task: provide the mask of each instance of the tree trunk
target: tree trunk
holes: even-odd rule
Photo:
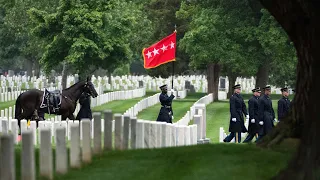
[[[233,88],[233,84],[234,86],[236,81],[237,75],[234,73],[228,73],[229,86],[228,89],[227,98],[230,98],[234,91]]]
[[[320,108],[320,97],[318,93],[320,86],[316,79],[320,75],[320,71],[316,68],[320,66],[320,26],[319,22],[320,16],[319,10],[320,4],[318,1],[285,0],[281,1],[273,0],[260,0],[263,4],[277,20],[282,26],[294,43],[298,55],[297,74],[296,92],[291,109],[290,115],[284,122],[280,122],[278,127],[274,129],[262,144],[272,144],[278,142],[287,135],[293,135],[287,132],[295,132],[300,131],[301,139],[300,145],[296,154],[289,164],[287,168],[279,173],[274,179],[281,180],[287,179],[296,180],[313,180],[320,179],[320,175],[319,171],[320,165],[320,140],[319,142],[320,133],[319,129],[320,125],[320,113],[318,112]]]
[[[111,86],[111,73],[108,69],[107,73],[108,77],[108,82]]]
[[[28,57],[27,60],[26,58],[24,63],[26,68],[27,74],[27,76],[32,76],[32,68],[33,64],[32,59],[31,61]]]
[[[68,76],[67,69],[68,67],[66,66],[68,66],[66,62],[63,63],[62,78],[62,83],[61,81],[62,85],[61,83],[62,89],[66,89],[67,85],[67,74]]]
[[[35,74],[35,75],[38,79],[40,75],[40,67],[39,60],[38,59],[34,59],[33,67]]]
[[[214,101],[218,100],[219,83],[219,79],[220,75],[221,67],[219,64],[215,63],[209,63],[207,66],[207,77],[208,89],[208,93],[213,93],[213,99]]]
[[[266,86],[268,82],[269,78],[270,65],[271,65],[269,60],[265,60],[259,67],[256,75],[256,87],[258,87],[262,88]]]

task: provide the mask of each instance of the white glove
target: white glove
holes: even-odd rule
[[[255,119],[251,119],[251,123],[255,123]]]
[[[277,119],[275,117],[274,122],[277,122]]]
[[[249,115],[246,115],[246,119],[249,119]]]
[[[260,121],[259,124],[262,125],[264,124],[263,121]]]
[[[174,119],[173,115],[172,117],[172,121]]]
[[[232,118],[232,121],[235,122],[236,122],[236,118]]]
[[[171,93],[174,93],[174,89],[171,89]]]

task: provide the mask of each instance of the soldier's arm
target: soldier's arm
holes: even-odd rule
[[[251,100],[248,101],[249,113],[249,117],[250,115],[249,119],[252,120],[250,119],[255,119],[254,116],[254,102]]]
[[[272,103],[272,100],[271,102],[271,107],[273,118],[274,119],[275,119],[275,115]]]
[[[237,118],[236,108],[235,105],[235,98],[234,97],[230,97],[230,108],[231,118]]]
[[[172,95],[168,97],[161,95],[160,96],[160,102],[165,103],[166,103],[166,104],[171,102],[175,96],[173,95]]]
[[[263,119],[264,111],[264,99],[263,101],[262,99],[258,101],[258,110],[259,114],[258,112],[258,117],[259,121],[263,121],[264,117]]]
[[[281,100],[279,100],[278,103],[278,119],[281,119],[283,116],[283,104]]]
[[[248,115],[247,108],[245,103],[243,99],[242,102],[242,112],[246,115]]]

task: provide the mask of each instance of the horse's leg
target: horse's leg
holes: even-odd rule
[[[72,112],[68,117],[70,120],[75,120],[75,118]]]
[[[62,116],[61,114],[61,119],[62,121],[66,121],[66,120],[68,117],[68,115],[63,114]]]
[[[38,125],[39,119],[38,111],[36,108],[34,111],[33,117],[34,115],[34,119],[36,122],[36,126],[38,129]]]

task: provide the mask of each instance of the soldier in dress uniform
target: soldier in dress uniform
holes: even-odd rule
[[[167,85],[162,85],[164,86],[160,86],[161,91],[162,91],[159,97],[160,102],[161,104],[161,108],[158,116],[157,121],[162,122],[172,123],[173,116],[172,105],[172,100],[173,100],[175,96],[173,94],[173,89],[171,89],[171,96],[168,96],[167,93]]]
[[[282,96],[282,97],[278,102],[278,119],[279,121],[283,119],[287,114],[289,110],[290,106],[290,101],[288,97],[289,95],[288,88],[284,87],[286,88],[281,88]]]
[[[226,142],[230,142],[235,136],[235,141],[236,143],[240,143],[241,141],[241,133],[243,133],[247,132],[247,130],[244,124],[244,119],[243,114],[247,116],[248,119],[249,117],[247,111],[246,106],[242,97],[240,94],[241,90],[241,88],[240,84],[238,84],[234,86],[233,85],[234,93],[230,98],[230,112],[231,116],[230,119],[229,130],[230,134],[222,141]]]
[[[273,129],[274,125],[275,115],[274,110],[272,106],[272,101],[270,97],[271,91],[271,87],[269,86],[267,86],[263,88],[264,90],[264,95],[258,100],[259,104],[259,109],[258,118],[260,127],[259,130],[259,136],[257,140],[257,141],[267,134]]]
[[[90,94],[86,93],[88,92],[84,92],[80,95],[79,102],[81,106],[80,110],[77,115],[76,120],[80,120],[84,118],[88,118],[88,119],[92,120],[92,113],[90,105],[91,107],[91,101]]]
[[[249,115],[249,122],[248,131],[248,135],[244,141],[242,142],[244,143],[251,142],[254,137],[256,136],[256,138],[258,137],[257,134],[259,130],[258,119],[258,100],[260,96],[261,92],[260,86],[252,90],[253,93],[253,96],[249,99],[248,103]]]

